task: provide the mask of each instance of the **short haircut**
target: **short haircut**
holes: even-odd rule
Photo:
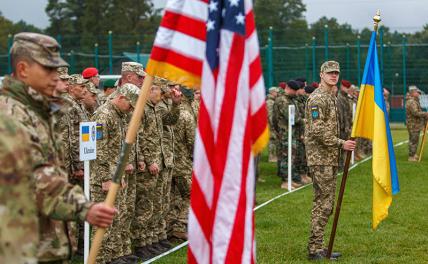
[[[30,64],[34,63],[35,61],[32,59],[31,52],[26,48],[18,46],[19,47],[13,47],[11,50],[11,60],[12,72],[15,73],[17,64],[21,61],[25,61]]]

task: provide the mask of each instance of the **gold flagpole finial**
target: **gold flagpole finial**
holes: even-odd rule
[[[374,30],[377,32],[379,24],[381,20],[380,14],[380,10],[378,9],[375,16],[373,17],[374,25]]]

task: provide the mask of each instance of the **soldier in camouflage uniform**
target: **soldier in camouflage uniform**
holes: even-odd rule
[[[275,87],[271,87],[269,90],[269,93],[266,100],[266,104],[268,112],[268,118],[270,130],[272,131],[273,123],[273,106],[276,98],[278,94],[279,88]],[[269,148],[269,159],[268,157],[269,162],[277,162],[276,145],[277,145],[276,138],[276,134],[274,133],[270,133]]]
[[[197,123],[199,112],[200,102],[201,92],[199,88],[198,90],[194,90],[194,98],[192,102],[193,113],[194,112],[196,116],[196,123]]]
[[[328,222],[329,217],[332,213],[334,204],[337,172],[339,157],[339,148],[351,151],[355,148],[355,142],[350,140],[345,141],[339,138],[339,124],[336,101],[336,98],[333,93],[333,87],[337,84],[340,70],[338,62],[332,61],[328,61],[322,64],[320,73],[321,81],[320,86],[309,96],[305,110],[305,134],[306,152],[310,175],[313,177],[314,195],[311,222],[311,232],[308,245],[309,257],[310,260],[316,260],[325,258],[326,254],[326,250],[323,243],[325,228]],[[341,255],[338,253],[333,253],[332,258],[336,259]]]
[[[32,165],[30,142],[26,140],[25,132],[19,128],[20,124],[0,113],[0,217],[1,221],[0,228],[0,263],[20,263],[37,264],[37,258],[36,256],[39,239],[39,226],[37,213],[36,198],[34,191],[35,187],[34,179],[32,177]]]
[[[166,220],[169,209],[169,196],[172,178],[171,171],[173,164],[173,150],[169,148],[169,144],[168,140],[172,138],[172,131],[168,134],[169,126],[174,125],[177,121],[180,113],[179,106],[181,99],[181,95],[176,92],[172,93],[172,105],[161,104],[161,86],[165,83],[156,77],[151,88],[150,99],[145,106],[143,123],[139,135],[139,141],[138,158],[140,162],[144,162],[146,169],[137,176],[137,195],[136,210],[134,222],[136,254],[144,259],[164,251],[172,245],[167,240]]]
[[[174,128],[174,165],[171,189],[171,200],[170,209],[168,215],[168,236],[184,240],[187,239],[187,222],[190,198],[190,193],[192,169],[192,161],[195,136],[196,123],[195,114],[191,106],[191,102],[193,101],[193,94],[192,90],[182,87],[181,91],[184,96],[180,108],[180,116]]]
[[[91,195],[94,201],[104,201],[111,183],[111,178],[115,171],[117,165],[114,161],[118,161],[126,133],[126,122],[127,114],[134,108],[138,98],[139,90],[135,85],[129,84],[125,84],[118,89],[112,99],[108,101],[96,111],[92,119],[97,125],[97,159],[92,163],[91,176]],[[132,159],[130,158],[125,169],[125,174],[122,179],[122,189],[118,192],[115,205],[119,210],[119,215],[114,221],[112,227],[108,229],[104,236],[102,246],[97,258],[97,263],[122,263],[125,261],[138,261],[137,257],[132,255],[131,248],[125,248],[122,244],[129,239],[130,230],[130,222],[126,220],[127,215],[126,190],[128,187],[128,178],[133,175],[134,168],[132,164]]]
[[[415,86],[409,86],[409,96],[406,101],[406,123],[409,135],[409,154],[408,161],[418,161],[418,157],[416,153],[418,147],[419,139],[420,132],[425,128],[426,121],[428,118],[428,113],[423,111],[420,104],[419,98],[421,91]]]
[[[108,96],[113,93],[116,89],[115,82],[117,82],[113,79],[108,79],[104,81],[103,82],[103,86],[104,92],[101,94],[100,92],[98,95],[99,104],[101,105],[105,103],[107,99]]]
[[[6,76],[3,82],[3,88],[0,94],[0,110],[7,115],[12,115],[22,129],[23,133],[22,140],[30,142],[31,166],[31,176],[35,183],[34,192],[37,205],[39,225],[39,241],[37,251],[38,263],[67,263],[72,254],[71,245],[72,238],[68,232],[70,227],[70,221],[85,220],[92,224],[103,227],[107,227],[111,224],[115,211],[102,204],[93,204],[86,199],[81,188],[68,183],[68,178],[61,161],[58,147],[57,136],[53,131],[54,121],[50,104],[58,80],[57,67],[69,65],[59,56],[59,45],[56,40],[45,35],[34,33],[20,33],[15,35],[14,42],[10,51],[12,60],[13,76]],[[6,166],[1,169],[8,170]],[[7,166],[15,166],[14,163]]]
[[[288,135],[289,105],[296,105],[294,100],[298,84],[294,81],[289,81],[285,86],[285,90],[280,90],[273,107],[273,130],[276,134],[278,143],[277,148],[278,162],[278,174],[282,180],[281,189],[288,189]],[[292,189],[296,188],[301,186],[301,177],[296,171],[296,167],[292,165]],[[292,132],[293,130],[292,141],[292,164],[295,164],[296,152],[296,131],[293,125]],[[300,122],[298,113],[296,110],[295,121]]]
[[[351,135],[353,118],[352,113],[353,102],[352,98],[349,93],[349,90],[351,86],[350,82],[346,80],[342,80],[341,83],[340,90],[337,97],[337,103],[339,122],[339,138],[345,139],[349,139]],[[343,170],[344,163],[345,157],[345,153],[342,149],[339,159],[339,170]]]
[[[301,180],[303,184],[307,184],[312,182],[312,179],[308,175],[308,168],[307,164],[305,147],[304,140],[304,132],[305,108],[306,102],[308,97],[304,90],[305,86],[304,87],[305,82],[299,82],[299,88],[296,93],[295,102],[297,115],[300,117],[295,124],[296,134],[296,155],[295,164],[297,173],[301,176]],[[299,79],[304,80],[304,77]]]
[[[92,82],[87,82],[85,88],[86,86],[87,91],[84,96],[84,97],[81,102],[82,109],[84,110],[86,115],[89,119],[92,117],[98,106],[97,99],[97,95],[100,93]]]

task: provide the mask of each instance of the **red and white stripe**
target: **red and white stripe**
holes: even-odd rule
[[[259,49],[251,0],[244,0],[246,9],[246,36],[241,36],[226,30],[222,30],[219,50],[220,59],[218,72],[212,72],[204,57],[202,68],[202,77],[201,100],[198,126],[196,136],[192,185],[191,206],[189,216],[189,250],[188,259],[189,263],[255,263],[254,220],[253,208],[254,204],[254,195],[255,172],[252,149],[254,144],[267,129],[267,115],[265,103],[265,92],[260,59]],[[189,5],[188,10],[197,11],[194,5]],[[206,10],[199,13],[206,15]],[[189,2],[201,2],[195,0]]]

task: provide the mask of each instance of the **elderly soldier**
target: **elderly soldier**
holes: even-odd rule
[[[23,130],[23,138],[30,142],[31,152],[31,174],[35,183],[35,194],[39,220],[40,240],[38,244],[37,255],[38,263],[67,263],[71,256],[71,238],[68,232],[70,227],[70,221],[85,220],[92,224],[106,228],[112,221],[115,211],[102,204],[94,204],[86,200],[82,190],[79,186],[74,186],[68,183],[67,175],[64,171],[58,150],[58,142],[54,141],[57,138],[53,131],[53,119],[49,103],[54,93],[58,79],[57,67],[68,65],[59,55],[59,45],[55,39],[45,35],[34,33],[20,33],[15,35],[14,42],[10,51],[12,60],[13,76],[6,76],[3,82],[3,88],[0,95],[0,109],[8,115],[12,115]],[[15,166],[11,162],[8,166]]]
[[[94,115],[93,120],[97,122],[97,131],[98,135],[97,146],[97,160],[94,160],[91,178],[91,195],[95,201],[104,201],[111,184],[111,178],[115,171],[116,165],[113,161],[118,160],[125,137],[126,129],[126,114],[130,112],[135,106],[138,97],[139,89],[135,85],[129,84],[121,86],[114,95],[114,97],[97,110]],[[125,169],[126,175],[122,179],[122,188],[118,193],[116,201],[116,205],[119,209],[120,215],[113,222],[112,228],[108,229],[103,239],[103,243],[97,258],[97,263],[122,263],[128,261],[133,263],[139,259],[132,255],[130,247],[125,253],[123,244],[128,239],[130,224],[126,224],[126,215],[127,211],[126,200],[126,190],[128,183],[128,175],[134,170],[130,160]]]
[[[20,124],[0,113],[0,209],[0,218],[2,223],[0,227],[0,263],[24,263],[33,264],[37,263],[37,259],[36,255],[39,236],[39,231],[34,182],[31,176],[32,167],[31,150],[30,142],[26,138],[24,131],[19,128]]]
[[[191,107],[191,103],[193,100],[193,92],[189,89],[182,87],[181,91],[184,96],[180,108],[180,115],[174,129],[174,165],[171,190],[171,202],[168,217],[168,232],[172,238],[187,239],[187,221],[189,209],[190,191],[192,171],[192,161],[195,136],[196,123],[195,116]]]
[[[268,116],[269,126],[272,131],[273,123],[273,106],[276,98],[278,94],[278,88],[276,87],[272,87],[269,89],[269,93],[267,97],[266,102],[268,112]],[[276,134],[274,133],[270,133],[269,148],[269,159],[268,157],[269,162],[277,162],[276,145]]]
[[[339,138],[345,139],[349,139],[351,135],[353,115],[352,117],[352,107],[353,101],[350,95],[349,95],[351,84],[348,80],[342,80],[341,83],[340,90],[337,97],[337,103],[339,122]],[[341,170],[343,169],[345,152],[341,149],[341,154],[339,160],[339,169]]]
[[[296,171],[300,176],[303,184],[307,184],[312,182],[312,179],[308,175],[308,170],[305,150],[304,137],[304,129],[305,107],[308,96],[306,94],[304,89],[305,87],[304,85],[306,82],[299,81],[299,88],[296,92],[296,96],[294,99],[295,102],[297,115],[300,117],[295,124],[296,136],[296,157],[294,166],[296,167]],[[305,80],[302,76],[299,80]]]
[[[406,123],[409,135],[409,154],[408,161],[418,161],[418,157],[416,153],[418,147],[420,130],[421,132],[425,127],[426,120],[428,119],[428,113],[423,112],[420,104],[419,98],[421,91],[415,86],[413,85],[409,87],[409,96],[406,102]]]
[[[166,127],[174,124],[177,122],[180,112],[178,107],[181,99],[180,94],[172,93],[172,104],[169,111],[163,106],[159,106],[161,99],[161,86],[163,83],[159,78],[155,78],[150,93],[150,99],[145,106],[143,123],[139,135],[139,143],[138,155],[139,163],[145,163],[145,170],[137,176],[137,197],[135,218],[133,224],[135,232],[134,243],[136,247],[136,255],[144,259],[146,259],[154,255],[159,254],[172,246],[167,240],[166,227],[166,219],[169,208],[169,195],[171,183],[172,155],[168,151],[167,139]]]
[[[279,94],[274,103],[273,116],[273,129],[277,136],[278,146],[277,144],[278,166],[278,174],[282,180],[281,189],[288,189],[288,135],[289,105],[294,105],[296,108],[294,99],[296,95],[296,91],[298,88],[298,83],[294,81],[289,81],[285,86],[285,90],[280,90]],[[301,186],[301,178],[296,171],[295,165],[292,168],[292,189],[297,188]],[[292,136],[293,140],[292,145],[292,164],[295,164],[296,150],[296,137],[295,126],[292,130],[293,135]],[[298,115],[294,116],[297,123],[300,117]],[[297,110],[296,114],[298,114]]]
[[[84,69],[82,73],[83,78],[88,80],[89,82],[93,83],[96,88],[100,87],[99,86],[100,81],[100,77],[97,69],[93,67],[89,67],[89,68]]]
[[[306,117],[305,124],[305,131],[306,153],[310,174],[313,178],[314,194],[311,222],[311,232],[308,247],[310,260],[316,260],[325,258],[326,254],[326,250],[323,245],[324,233],[329,217],[332,214],[335,196],[335,190],[340,147],[348,151],[352,151],[355,147],[355,142],[350,140],[345,141],[339,138],[339,127],[337,113],[336,99],[333,93],[333,87],[337,84],[340,70],[338,62],[332,61],[328,61],[322,64],[320,76],[321,80],[320,87],[315,90],[309,97],[305,110]],[[336,259],[341,255],[338,253],[333,253],[332,258]]]

